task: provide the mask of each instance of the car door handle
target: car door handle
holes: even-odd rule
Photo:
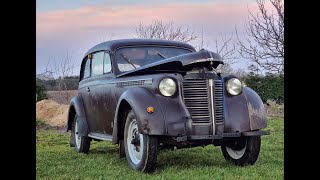
[[[87,88],[87,92],[89,93],[90,92],[90,88],[88,86]]]

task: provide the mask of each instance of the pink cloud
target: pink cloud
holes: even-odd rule
[[[247,6],[244,4],[229,4],[227,5],[210,3],[204,4],[193,4],[189,3],[187,4],[176,4],[156,6],[156,7],[140,5],[122,6],[114,8],[109,6],[91,6],[78,9],[63,10],[59,11],[42,13],[37,13],[37,28],[36,26],[37,33],[54,33],[61,32],[84,31],[93,28],[107,28],[118,29],[129,27],[133,28],[138,22],[142,21],[146,23],[150,22],[154,19],[161,19],[165,21],[173,21],[179,24],[195,25],[200,24],[206,25],[212,23],[216,26],[225,25],[233,26],[237,23],[242,22],[247,15]],[[249,8],[253,10],[257,8],[255,4],[249,4]]]

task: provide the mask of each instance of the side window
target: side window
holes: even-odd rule
[[[111,62],[109,53],[105,53],[104,60],[104,73],[110,73],[111,71]]]
[[[91,59],[86,59],[86,61],[83,72],[83,78],[81,79],[85,79],[89,77],[90,77],[90,63]]]
[[[93,54],[92,65],[92,76],[102,75],[103,73],[103,62],[104,52],[97,52],[99,53],[95,53]]]

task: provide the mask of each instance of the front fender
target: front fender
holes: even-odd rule
[[[258,130],[267,127],[267,117],[265,108],[263,103],[261,99],[257,93],[251,89],[247,87],[243,87],[243,91],[240,95],[234,96],[229,95],[226,89],[224,91],[224,98],[225,106],[224,104],[225,114],[224,112],[225,120],[225,125],[224,130],[226,133],[243,132]]]
[[[266,110],[263,103],[261,99],[257,93],[251,89],[247,87],[244,87],[243,90],[247,103],[248,110],[249,114],[250,128],[252,130],[256,130],[261,129],[267,127],[267,117]]]
[[[118,141],[118,129],[119,123],[118,115],[120,111],[121,105],[125,101],[128,103],[134,112],[136,117],[139,130],[139,133],[144,134],[157,135],[161,135],[165,134],[166,130],[165,126],[164,115],[162,108],[158,101],[156,96],[151,91],[146,88],[142,87],[137,87],[135,88],[131,88],[125,91],[120,97],[117,104],[114,120],[113,134],[113,138],[112,142],[115,143]],[[146,109],[150,106],[154,107],[154,113],[148,113]]]
[[[82,98],[80,96],[76,96],[71,99],[69,106],[68,116],[67,131],[72,129],[72,123],[74,120],[75,115],[77,115],[78,127],[78,131],[80,136],[87,137],[87,136],[89,132],[88,127],[87,120],[83,104]]]

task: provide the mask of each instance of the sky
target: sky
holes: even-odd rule
[[[108,0],[36,0],[36,74],[44,72],[46,64],[50,61],[58,61],[63,58],[67,53],[71,55],[73,64],[77,66],[74,70],[74,75],[79,75],[79,68],[82,59],[87,50],[99,43],[112,39],[135,38],[135,28],[140,22],[147,24],[156,19],[166,22],[172,21],[174,24],[192,29],[199,37],[203,28],[203,33],[204,43],[209,51],[215,51],[215,40],[225,36],[235,35],[235,25],[240,35],[244,34],[244,24],[248,16],[248,9],[254,13],[257,9],[255,0],[186,0],[182,1],[176,0],[137,0],[133,1],[129,0],[114,1]],[[246,69],[248,65],[248,61],[240,58],[239,62],[232,65],[233,68],[239,68]],[[197,47],[198,41],[194,41],[189,43]]]

